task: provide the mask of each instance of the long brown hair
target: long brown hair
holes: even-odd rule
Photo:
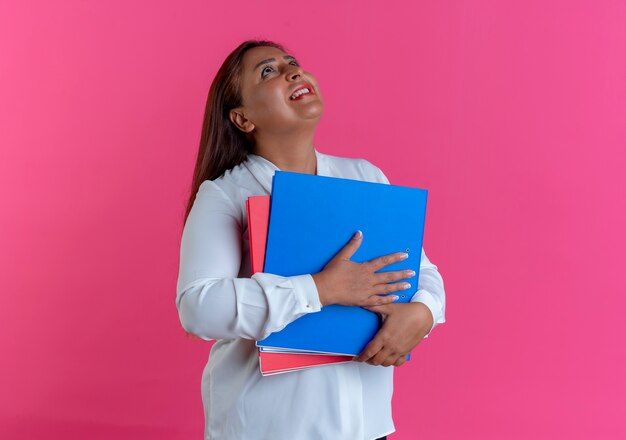
[[[266,40],[246,40],[230,53],[222,64],[212,82],[209,91],[206,103],[200,142],[188,201],[183,221],[183,228],[189,215],[199,188],[203,181],[216,179],[230,169],[244,161],[252,150],[253,144],[253,138],[240,130],[230,121],[229,114],[230,110],[242,104],[240,81],[243,71],[243,58],[246,51],[252,48],[260,46],[272,46],[286,52],[285,48],[280,44]],[[187,337],[192,340],[202,342],[201,338],[185,331]]]
[[[229,54],[218,71],[211,84],[206,103],[200,143],[191,185],[191,189],[184,217],[183,226],[186,221],[195,199],[196,194],[203,181],[216,179],[230,169],[244,161],[252,150],[253,144],[252,138],[237,128],[229,118],[230,110],[242,104],[240,81],[243,71],[243,58],[246,51],[252,48],[260,46],[272,46],[286,52],[283,45],[267,40],[246,40]]]

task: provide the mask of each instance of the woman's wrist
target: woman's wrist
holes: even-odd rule
[[[321,271],[320,273],[312,274],[312,277],[316,285],[317,290],[319,299],[322,306],[323,307],[334,303],[327,288],[326,287],[324,281],[324,277]]]

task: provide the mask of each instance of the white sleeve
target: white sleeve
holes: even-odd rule
[[[426,255],[422,247],[418,283],[418,289],[412,298],[410,302],[420,302],[426,305],[431,311],[433,318],[433,324],[431,328],[424,338],[427,338],[437,324],[445,323],[445,293],[443,281],[436,265],[432,264]]]
[[[438,270],[437,266],[430,262],[425,253],[422,246],[421,254],[419,275],[418,280],[418,289],[412,298],[410,302],[421,302],[427,306],[431,312],[433,317],[433,325],[430,330],[423,338],[427,338],[435,327],[437,325],[445,322],[445,293],[443,280]],[[389,181],[383,172],[372,164],[379,173],[379,182],[389,184]]]
[[[237,278],[241,266],[242,252],[242,227],[237,209],[232,201],[217,184],[208,180],[201,184],[183,230],[180,252],[180,263],[176,295],[176,304],[182,327],[188,332],[206,340],[243,338],[254,340],[261,340],[305,314],[322,310],[315,282],[310,274],[286,277],[268,273],[257,273],[248,278]]]

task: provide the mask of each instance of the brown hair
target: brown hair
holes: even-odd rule
[[[203,181],[216,179],[232,168],[244,161],[252,150],[253,144],[253,139],[239,129],[230,121],[229,114],[230,110],[242,104],[240,81],[243,71],[243,58],[246,51],[252,48],[260,46],[272,46],[286,52],[284,46],[269,40],[246,40],[230,53],[220,67],[210,87],[206,104],[199,148],[192,180],[191,189],[184,217],[183,226],[186,221],[195,199],[196,194]]]
[[[222,64],[214,78],[210,87],[206,103],[199,148],[193,175],[190,193],[183,221],[183,228],[189,215],[199,188],[203,181],[216,179],[232,168],[244,161],[252,150],[253,144],[253,139],[239,129],[230,121],[229,114],[230,110],[242,104],[240,81],[243,71],[243,58],[246,51],[252,48],[260,46],[271,46],[287,52],[282,45],[268,40],[246,40],[230,53]],[[204,341],[191,333],[185,331],[187,337],[192,340]]]

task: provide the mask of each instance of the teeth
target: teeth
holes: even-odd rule
[[[303,88],[294,93],[290,98],[292,100],[305,93],[308,93],[309,91],[309,89],[307,88]]]

